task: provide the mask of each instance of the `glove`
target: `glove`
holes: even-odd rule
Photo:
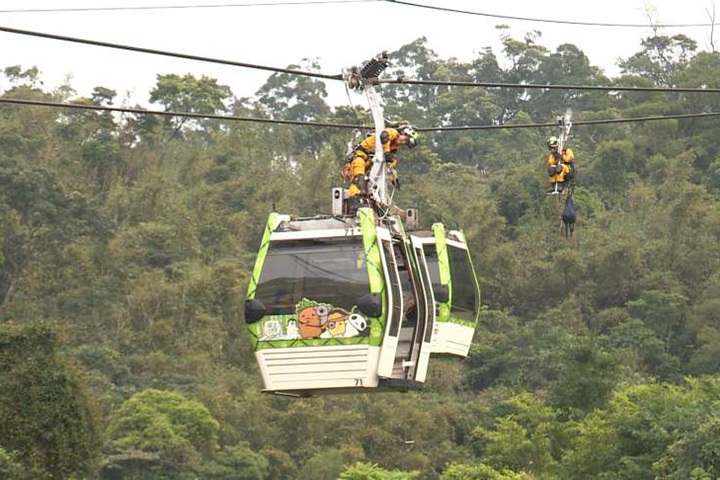
[[[394,168],[390,170],[390,182],[395,188],[399,189],[400,185],[399,180],[397,173],[397,172]]]

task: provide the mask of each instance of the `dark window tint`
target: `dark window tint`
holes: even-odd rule
[[[431,294],[432,288],[429,282],[428,277],[425,273],[428,268],[427,262],[423,250],[417,247],[415,250],[418,261],[419,273],[423,288],[424,296],[424,301],[419,303],[418,316],[419,320],[427,322],[431,320],[428,317],[428,312],[431,311],[431,307],[433,300]],[[425,334],[424,341],[430,343],[433,329],[431,324],[425,327]]]
[[[474,322],[476,320],[477,296],[477,292],[470,259],[466,250],[448,245],[448,253],[450,261],[450,266],[452,286],[452,295],[451,316],[461,319]]]
[[[395,256],[391,242],[383,239],[382,244],[385,254],[390,281],[389,288],[393,298],[389,321],[390,321],[389,335],[396,337],[399,333],[402,319],[402,312],[399,299],[402,297],[402,287],[398,272],[398,260]]]
[[[255,297],[266,306],[268,314],[294,314],[296,304],[304,298],[314,301],[325,303],[348,310],[355,306],[361,296],[369,292],[369,283],[362,238],[339,238],[339,239],[275,241],[270,244],[263,267]]]
[[[432,284],[440,284],[440,277],[438,261],[437,248],[435,244],[424,244],[423,248],[427,265],[428,271],[430,275],[430,279]]]

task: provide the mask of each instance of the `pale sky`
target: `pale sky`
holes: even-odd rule
[[[600,67],[610,76],[617,75],[617,58],[627,58],[641,49],[640,40],[651,35],[651,28],[580,26],[514,20],[439,11],[380,1],[333,3],[303,0],[137,0],[0,0],[0,26],[281,68],[310,57],[320,62],[322,74],[340,73],[344,67],[361,63],[382,50],[392,51],[425,35],[428,46],[441,57],[469,61],[488,46],[501,56],[498,24],[508,24],[510,35],[521,40],[528,31],[541,30],[540,44],[553,51],[561,43],[573,43],[586,53],[592,64]],[[94,87],[101,86],[116,90],[120,98],[129,97],[133,103],[145,104],[158,74],[209,76],[230,87],[237,97],[252,96],[272,72],[146,54],[0,32],[0,66],[39,67],[45,88],[52,91],[67,78],[80,95],[89,95]],[[611,0],[599,1],[565,0],[508,0],[500,3],[465,0],[413,0],[414,3],[495,15],[580,22],[649,25],[648,10],[656,24],[710,24],[713,0]],[[246,6],[149,10],[88,11],[15,13],[11,10],[167,6],[252,5]],[[683,33],[697,41],[700,50],[710,50],[712,30],[709,26],[664,29],[663,34]],[[342,82],[327,80],[330,103],[349,104]],[[0,78],[0,91],[7,87]]]

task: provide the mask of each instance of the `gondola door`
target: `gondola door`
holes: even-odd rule
[[[414,380],[421,382],[425,382],[431,351],[431,342],[434,328],[436,307],[432,293],[432,288],[429,270],[424,253],[422,240],[414,236],[410,236],[410,254],[412,255],[416,269],[415,275],[418,300],[417,305],[417,314],[418,326],[414,340],[416,347],[415,367]]]
[[[386,294],[387,316],[384,337],[382,343],[378,365],[378,376],[386,378],[398,378],[393,375],[398,347],[402,321],[403,305],[403,293],[398,271],[397,260],[393,243],[398,241],[392,239],[389,230],[379,227],[377,238],[381,245],[382,261],[385,273],[386,285]]]

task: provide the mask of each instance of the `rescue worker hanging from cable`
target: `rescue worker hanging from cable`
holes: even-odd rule
[[[572,149],[566,147],[559,151],[559,142],[557,137],[553,136],[548,139],[547,144],[550,151],[547,161],[547,168],[550,184],[548,194],[557,194],[561,193],[568,183],[574,179],[575,167],[575,157]]]
[[[348,156],[342,174],[344,179],[350,183],[348,193],[351,209],[353,213],[359,207],[360,203],[366,200],[369,194],[368,175],[371,169],[377,143],[376,135],[373,133],[365,137],[352,151]],[[397,150],[404,145],[411,149],[417,145],[418,133],[410,124],[396,124],[384,129],[380,135],[380,142],[382,146],[385,161],[390,167],[390,181],[393,186],[399,187],[399,181],[397,175]]]

